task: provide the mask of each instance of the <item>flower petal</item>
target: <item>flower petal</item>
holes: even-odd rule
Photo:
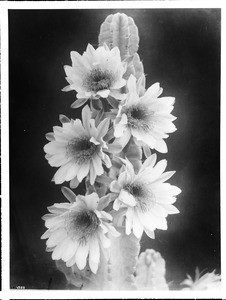
[[[82,245],[80,244],[75,255],[75,260],[77,265],[80,270],[84,269],[86,265],[88,253],[89,253],[89,241],[87,241],[85,245]]]
[[[53,178],[53,180],[54,180],[56,184],[62,184],[65,180],[65,178],[69,169],[72,165],[72,163],[68,162],[70,163],[68,163],[65,165],[60,167],[55,174]]]
[[[90,210],[94,210],[97,209],[98,204],[99,202],[99,198],[98,194],[94,192],[94,193],[87,195],[84,197],[84,200],[87,206]]]
[[[90,164],[89,162],[82,164],[77,174],[77,178],[79,182],[80,182],[86,177],[89,172],[89,168]]]
[[[143,231],[143,226],[136,214],[135,212],[133,215],[133,232],[134,234],[138,239],[141,238]]]
[[[125,190],[121,190],[120,194],[119,195],[119,200],[125,204],[126,205],[130,207],[132,207],[136,205],[137,203],[135,199],[132,194],[131,194]]]
[[[111,240],[107,238],[102,232],[98,232],[98,235],[100,239],[101,245],[102,243],[103,248],[109,248],[111,243],[110,241]]]
[[[72,258],[75,254],[78,247],[79,247],[79,243],[76,241],[69,240],[67,247],[62,256],[62,260],[66,262]]]
[[[82,119],[83,125],[87,132],[90,133],[90,123],[91,115],[91,111],[88,105],[86,105],[82,110]]]
[[[110,90],[106,90],[108,89],[104,90],[101,90],[97,92],[97,95],[101,96],[103,98],[107,98],[109,96],[110,92]]]
[[[96,274],[100,260],[100,253],[99,244],[97,238],[97,237],[90,240],[89,257],[89,265],[91,269],[92,272]]]
[[[71,108],[75,108],[73,109],[78,108],[80,107],[88,101],[88,99],[86,98],[82,98],[78,99],[71,104]]]
[[[47,246],[49,247],[53,247],[55,246],[65,239],[67,235],[66,231],[64,229],[60,229],[58,230],[57,230],[53,232],[52,233],[46,243]]]
[[[128,209],[126,213],[126,234],[128,235],[130,234],[132,229],[132,225],[134,213],[133,209],[129,208]]]
[[[103,138],[106,134],[108,131],[110,120],[109,118],[105,118],[105,119],[101,121],[99,125],[97,127],[98,134],[97,139]]]

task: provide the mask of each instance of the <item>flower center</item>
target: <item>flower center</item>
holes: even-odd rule
[[[109,89],[112,84],[113,80],[113,76],[111,72],[107,71],[108,70],[102,71],[101,69],[97,68],[96,69],[92,69],[90,73],[86,78],[84,82],[84,85],[89,89],[87,90],[97,92],[102,90]]]
[[[127,191],[131,194],[136,198],[143,197],[145,193],[144,194],[144,190],[142,186],[138,184],[132,184],[134,185],[128,184],[124,186],[123,189]]]
[[[144,184],[138,183],[135,183],[131,184],[127,184],[122,188],[131,194],[135,199],[136,200],[138,209],[139,209],[144,213],[148,211],[152,208],[155,201],[155,197],[151,190],[147,188]]]
[[[74,239],[78,240],[80,244],[86,244],[88,238],[90,237],[95,233],[99,226],[100,222],[97,216],[93,211],[89,210],[80,210],[82,211],[70,212],[69,217],[67,225],[68,234],[70,235],[72,239]]]
[[[95,153],[99,150],[99,146],[89,141],[89,139],[85,137],[86,138],[77,138],[70,142],[67,147],[67,151],[69,156],[73,156],[73,157],[78,164],[82,164],[87,161],[91,159]]]
[[[133,128],[136,129],[143,129],[144,131],[148,131],[153,128],[154,125],[153,118],[154,113],[153,112],[148,110],[147,108],[140,105],[135,106],[135,105],[128,108],[125,113],[126,113],[128,121],[128,126]]]

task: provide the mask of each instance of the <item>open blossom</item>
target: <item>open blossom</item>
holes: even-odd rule
[[[117,180],[112,182],[110,187],[111,191],[118,194],[113,206],[116,211],[123,207],[125,211],[125,217],[126,234],[130,234],[132,230],[137,239],[141,237],[144,230],[149,237],[154,238],[154,231],[156,228],[166,230],[167,226],[166,218],[168,214],[174,214],[179,212],[177,208],[172,205],[176,200],[176,196],[182,191],[177,187],[165,182],[176,172],[164,172],[167,164],[166,160],[162,160],[155,165],[156,161],[156,154],[153,154],[143,163],[138,173],[135,174],[133,165],[127,160],[122,160],[125,164],[125,171],[120,174]]]
[[[90,183],[94,184],[97,175],[104,174],[103,163],[109,168],[111,167],[111,162],[109,156],[102,151],[107,148],[107,146],[103,139],[108,130],[109,124],[109,119],[104,119],[96,128],[94,119],[91,118],[91,111],[87,104],[82,111],[82,122],[78,119],[67,122],[62,124],[62,127],[58,126],[53,127],[52,140],[44,146],[44,151],[47,153],[46,158],[51,166],[55,167],[59,167],[53,178],[56,184],[60,184],[66,181],[81,182],[89,174]]]
[[[78,195],[75,200],[75,202],[69,203],[56,203],[48,208],[50,213],[43,216],[43,220],[45,220],[45,226],[49,229],[40,237],[43,239],[47,239],[47,251],[52,251],[52,259],[57,260],[62,259],[68,268],[76,264],[80,270],[84,269],[88,260],[89,265],[92,272],[96,274],[100,260],[100,252],[103,251],[110,246],[110,239],[105,236],[108,232],[115,237],[120,235],[111,224],[112,216],[104,211],[98,209],[98,204],[100,200],[96,193],[93,193],[85,196]]]
[[[124,147],[127,143],[132,135],[138,144],[147,144],[151,149],[155,149],[162,153],[167,153],[167,146],[164,139],[168,137],[168,133],[174,132],[176,128],[172,122],[176,119],[171,113],[175,98],[173,97],[166,97],[158,98],[162,92],[162,88],[160,88],[159,83],[154,84],[145,92],[143,96],[139,97],[138,92],[138,88],[136,83],[136,79],[132,74],[128,80],[127,84],[128,90],[128,97],[123,103],[119,105],[119,110],[115,122],[115,127],[114,134],[120,144],[121,143]]]
[[[77,96],[79,103],[83,104],[89,98],[97,99],[101,97],[106,99],[109,95],[115,98],[120,99],[126,95],[120,93],[119,90],[121,87],[125,86],[126,82],[122,77],[126,70],[126,64],[121,61],[120,52],[117,46],[110,50],[106,44],[103,46],[99,47],[95,50],[89,43],[86,50],[82,56],[77,52],[73,51],[71,53],[72,66],[65,66],[65,72],[67,76],[66,78],[69,83],[69,85],[62,90],[67,91],[73,90],[77,91]]]
[[[199,270],[200,269],[196,268],[194,281],[189,274],[186,279],[180,284],[188,287],[182,289],[185,290],[218,290],[220,289],[221,281],[221,275],[217,274],[215,274],[215,269],[214,271],[210,273],[206,273],[202,275],[202,272],[199,272]]]

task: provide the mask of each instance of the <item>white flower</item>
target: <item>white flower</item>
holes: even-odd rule
[[[209,273],[207,273],[201,276],[202,272],[199,272],[199,270],[200,269],[196,268],[195,273],[195,279],[193,280],[190,275],[187,275],[188,278],[184,280],[181,284],[181,285],[185,285],[188,287],[182,289],[185,290],[218,290],[220,289],[221,279],[221,275],[217,274],[215,274],[215,269],[213,272]]]
[[[118,194],[113,206],[114,210],[119,210],[121,208],[126,209],[125,213],[126,221],[125,219],[126,234],[130,234],[133,229],[134,235],[138,238],[142,237],[143,229],[149,237],[154,238],[154,231],[156,228],[166,230],[167,226],[166,218],[168,214],[174,214],[180,211],[172,205],[176,200],[176,196],[182,191],[177,187],[165,182],[176,172],[167,172],[163,173],[167,164],[166,160],[162,160],[155,165],[156,159],[156,153],[147,158],[136,175],[133,166],[128,160],[123,160],[126,166],[125,171],[120,174],[117,180],[113,181],[110,187],[111,191]]]
[[[56,184],[60,184],[66,181],[72,181],[70,180],[81,182],[89,174],[90,183],[94,184],[97,175],[103,174],[104,170],[102,164],[103,162],[109,169],[111,166],[111,162],[109,156],[104,153],[102,149],[107,149],[107,146],[103,139],[108,130],[109,124],[109,119],[104,119],[96,128],[94,119],[91,119],[91,112],[88,106],[85,106],[82,111],[82,122],[78,119],[67,122],[62,124],[62,127],[58,126],[53,127],[52,140],[44,146],[44,150],[47,154],[46,157],[50,165],[54,167],[60,167],[55,174],[53,178]]]
[[[111,224],[112,216],[104,211],[99,211],[98,208],[99,196],[95,193],[92,194],[84,196],[78,195],[75,202],[71,203],[56,203],[48,208],[50,214],[43,215],[43,220],[45,220],[45,226],[49,229],[42,235],[41,239],[48,239],[46,243],[47,247],[47,251],[52,252],[52,259],[57,260],[62,259],[68,268],[76,264],[80,270],[84,269],[88,260],[90,268],[93,273],[97,272],[98,267],[100,260],[100,252],[103,251],[110,246],[110,240],[105,236],[109,232],[116,237],[120,235]]]
[[[86,50],[82,56],[77,52],[73,51],[71,53],[72,66],[65,66],[65,72],[67,76],[66,78],[69,83],[69,85],[62,90],[67,91],[73,90],[77,91],[77,98],[85,101],[81,101],[82,105],[89,98],[97,99],[101,97],[106,99],[109,95],[118,99],[122,99],[125,95],[120,93],[119,90],[121,87],[125,86],[126,82],[122,77],[126,70],[126,64],[121,61],[120,52],[117,46],[110,50],[106,44],[103,46],[99,47],[95,50],[89,43]]]
[[[115,122],[115,127],[114,134],[118,141],[124,147],[128,142],[131,136],[133,136],[138,144],[147,144],[151,149],[155,149],[162,153],[167,153],[167,146],[164,139],[168,137],[168,133],[174,132],[176,128],[172,122],[177,118],[170,114],[173,109],[173,106],[175,99],[174,97],[167,97],[157,98],[162,92],[162,88],[160,88],[159,83],[156,83],[146,90],[143,96],[139,97],[138,92],[138,87],[136,83],[136,79],[132,74],[128,80],[127,85],[129,93],[128,92],[128,97],[123,103],[119,105],[119,110]]]

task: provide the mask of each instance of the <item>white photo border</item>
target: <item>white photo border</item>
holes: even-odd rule
[[[225,270],[226,264],[225,257],[226,249],[225,245],[226,239],[226,223],[224,215],[226,211],[226,191],[225,186],[226,178],[225,174],[226,160],[225,155],[226,151],[225,138],[226,134],[225,130],[226,120],[226,97],[225,84],[226,80],[225,73],[225,57],[226,49],[225,45],[226,35],[225,13],[226,7],[222,1],[89,1],[69,1],[49,2],[45,1],[33,2],[12,2],[2,1],[0,5],[1,39],[1,123],[1,138],[2,144],[1,148],[2,168],[2,290],[0,293],[0,299],[8,300],[9,299],[97,299],[144,298],[189,299],[190,298],[204,299],[217,298],[222,299],[226,298],[226,279]],[[8,82],[8,9],[98,9],[100,8],[115,9],[124,9],[148,8],[152,9],[157,8],[220,8],[222,17],[221,22],[221,40],[222,44],[221,49],[221,254],[222,276],[222,290],[218,292],[205,291],[196,291],[190,292],[176,291],[99,291],[45,290],[10,290],[10,276],[9,263],[10,257],[9,218],[10,214],[9,205],[9,128],[8,103],[9,99]]]

